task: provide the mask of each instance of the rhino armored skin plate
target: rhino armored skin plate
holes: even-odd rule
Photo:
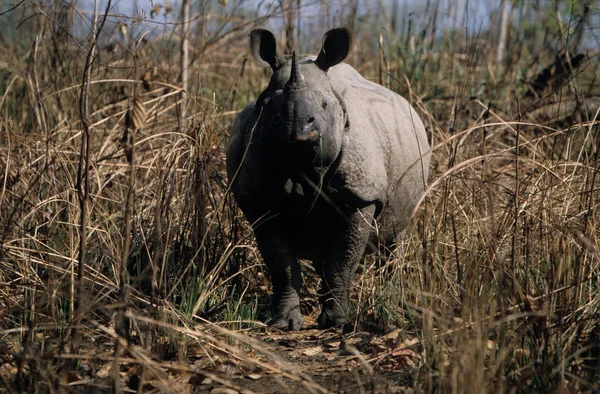
[[[250,51],[261,65],[271,67],[273,72],[268,86],[257,99],[240,112],[234,122],[227,150],[227,173],[234,198],[253,227],[259,249],[270,274],[273,288],[273,318],[270,325],[285,330],[300,330],[304,321],[299,305],[302,276],[298,259],[311,260],[322,279],[320,294],[321,312],[317,320],[320,328],[344,325],[353,315],[349,297],[352,278],[368,245],[389,245],[402,236],[415,206],[424,191],[429,165],[429,146],[423,123],[411,105],[399,95],[362,77],[354,68],[343,62],[351,48],[351,35],[347,28],[329,30],[323,37],[319,55],[297,60],[294,53],[289,61],[281,53],[271,32],[260,29],[250,32]]]

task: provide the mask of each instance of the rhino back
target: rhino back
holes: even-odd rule
[[[423,191],[428,174],[429,155],[421,156],[428,152],[429,146],[422,121],[409,103],[401,96],[381,86],[365,79],[349,65],[343,63],[329,69],[329,73],[332,85],[345,103],[349,119],[349,124],[343,147],[343,159],[339,170],[348,189],[364,201],[376,201],[389,217],[381,219],[389,226],[402,229],[407,225],[412,210]]]
[[[256,131],[257,117],[255,109],[256,102],[252,102],[242,111],[237,116],[234,122],[228,143],[226,157],[226,168],[231,190],[238,203],[246,213],[247,200],[252,198],[258,194],[260,190],[261,178],[263,174],[261,161],[256,159],[260,157],[260,152],[257,152],[260,148],[259,144],[252,143],[253,138]]]

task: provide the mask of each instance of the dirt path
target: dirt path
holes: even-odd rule
[[[237,376],[230,380],[235,388],[260,393],[301,393],[308,392],[363,393],[399,393],[412,392],[416,354],[409,348],[417,342],[413,340],[403,340],[399,329],[383,337],[364,332],[343,334],[338,330],[317,330],[315,321],[308,317],[305,323],[306,328],[298,332],[275,332],[268,330],[251,336],[263,342],[267,350],[278,359],[277,364],[282,373],[266,372],[250,373],[244,376]],[[202,392],[219,392],[219,384],[204,387]],[[265,359],[265,363],[273,361]]]
[[[419,355],[412,350],[418,341],[399,330],[380,336],[361,331],[343,334],[340,329],[318,330],[314,319],[309,316],[305,322],[305,329],[297,332],[283,332],[264,327],[246,333],[249,337],[233,333],[225,335],[205,336],[206,340],[179,342],[175,335],[158,338],[159,345],[144,349],[138,339],[133,341],[124,354],[119,366],[119,382],[122,392],[199,393],[225,394],[248,393],[403,393],[412,392],[413,380]],[[63,369],[67,354],[56,349],[46,354],[40,345],[33,347],[25,356],[26,361],[19,384],[23,389],[37,387],[46,390],[51,386],[60,388],[59,392],[113,393],[113,348],[111,340],[95,342],[85,342],[80,349],[78,365],[75,370]],[[16,336],[9,342],[5,342],[6,352],[0,359],[0,383],[4,383],[4,388],[16,387],[20,356],[20,342]],[[41,342],[46,341],[39,333]]]

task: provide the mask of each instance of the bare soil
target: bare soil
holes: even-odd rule
[[[195,388],[194,392],[227,393],[243,392],[276,393],[332,392],[337,393],[398,393],[413,392],[413,377],[416,372],[415,362],[419,355],[411,349],[419,342],[412,338],[406,338],[399,329],[386,335],[380,336],[365,332],[342,333],[340,329],[318,330],[314,318],[307,317],[304,328],[297,332],[285,332],[268,329],[263,329],[250,335],[264,344],[265,352],[255,355],[266,363],[277,365],[281,369],[281,373],[258,370],[243,374],[221,375],[231,386],[226,391],[219,391],[226,388],[223,384],[207,379]]]
[[[304,330],[296,332],[285,332],[265,327],[246,332],[252,339],[252,345],[241,344],[245,358],[235,356],[224,348],[176,344],[176,340],[166,335],[163,348],[156,347],[149,351],[146,360],[135,349],[141,349],[144,344],[132,345],[120,360],[119,384],[122,392],[225,393],[398,393],[413,392],[414,376],[419,355],[413,350],[418,344],[417,340],[409,338],[399,329],[382,336],[358,331],[343,334],[341,329],[318,330],[314,318],[307,317]],[[35,345],[25,356],[26,360],[19,375],[19,363],[23,353],[19,352],[21,345],[14,336],[11,344],[5,343],[0,372],[0,377],[4,387],[19,391],[94,393],[114,393],[114,379],[112,358],[114,349],[111,341],[95,341],[81,345],[77,367],[70,370],[65,366],[68,359],[65,352],[44,353],[44,346]],[[40,373],[48,377],[42,382],[35,379]],[[55,387],[48,387],[53,380]],[[140,342],[138,337],[131,342]],[[241,346],[239,342],[231,345]]]

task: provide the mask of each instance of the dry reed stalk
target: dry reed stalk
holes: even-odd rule
[[[71,353],[77,354],[80,340],[78,326],[84,314],[84,294],[85,290],[84,281],[87,247],[88,204],[90,189],[89,178],[90,156],[90,113],[89,102],[91,74],[99,36],[103,28],[111,6],[111,0],[108,0],[105,12],[98,27],[97,1],[95,0],[92,29],[92,36],[90,40],[90,47],[86,57],[79,99],[79,111],[81,124],[83,129],[82,133],[78,166],[76,187],[78,191],[80,218],[77,281],[77,286],[71,332]]]

